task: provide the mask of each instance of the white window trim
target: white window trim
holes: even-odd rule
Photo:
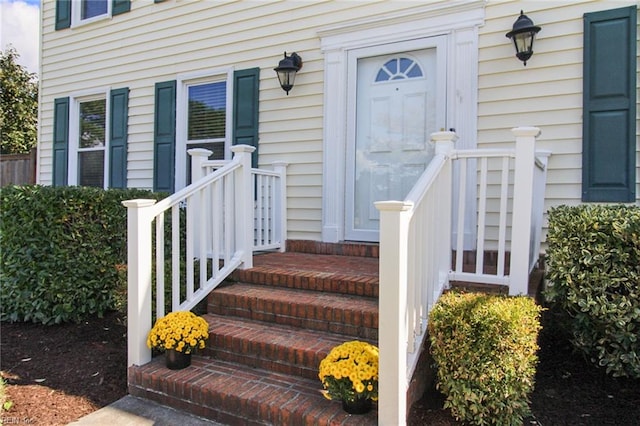
[[[356,72],[348,67],[349,53],[354,50],[443,35],[447,37],[447,68],[448,72],[446,117],[447,127],[455,128],[460,137],[457,148],[475,148],[477,129],[478,42],[478,27],[484,24],[484,13],[485,1],[454,0],[447,2],[422,6],[382,16],[351,21],[321,29],[318,33],[324,58],[324,105],[322,231],[322,240],[326,242],[339,242],[345,239],[345,210],[347,123],[348,112],[353,106],[348,105],[350,73]]]
[[[81,19],[81,0],[72,0],[71,11],[72,19],[71,28],[79,27],[85,25],[98,21],[106,20],[111,18],[112,14],[112,0],[107,0],[107,12],[104,14],[89,18],[85,19]]]
[[[224,150],[225,160],[230,159],[230,150],[232,139],[233,83],[234,67],[227,67],[212,70],[208,70],[182,74],[177,76],[176,101],[176,136],[175,175],[175,190],[177,191],[185,187],[187,179],[186,174],[187,151],[188,93],[188,86],[195,83],[222,81],[226,81],[226,109]]]
[[[70,100],[69,123],[68,127],[69,131],[68,138],[69,142],[68,149],[68,184],[71,186],[78,185],[78,164],[79,142],[78,138],[79,128],[79,103],[94,100],[105,99],[105,128],[104,165],[103,170],[104,174],[103,183],[103,189],[107,189],[109,172],[108,168],[109,160],[110,120],[110,88],[101,88],[99,89],[92,89],[73,93],[69,96]]]

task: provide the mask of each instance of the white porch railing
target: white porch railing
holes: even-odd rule
[[[151,327],[153,306],[157,318],[165,316],[165,293],[170,293],[172,311],[192,309],[238,267],[251,268],[253,251],[269,249],[284,249],[286,230],[286,172],[286,164],[277,164],[272,171],[251,169],[251,154],[255,148],[238,144],[231,149],[235,155],[232,160],[214,167],[205,160],[208,155],[206,150],[196,150],[192,155],[193,183],[158,203],[153,200],[130,200],[122,203],[128,208],[128,365],[141,365],[151,361],[151,352],[146,346],[146,338]],[[155,290],[155,301],[151,300]]]
[[[285,212],[286,206],[286,169],[288,164],[284,162],[273,162],[271,170],[252,168],[251,172],[254,191],[254,220],[253,224],[254,234],[254,242],[253,251],[260,251],[278,249],[284,253],[287,229]],[[228,160],[207,160],[213,152],[200,148],[188,150],[192,158],[192,182],[195,182],[205,176],[214,172],[228,164]]]
[[[415,369],[426,334],[428,314],[450,280],[508,285],[510,295],[527,294],[529,274],[539,254],[547,160],[549,152],[535,153],[535,142],[540,130],[531,126],[512,129],[515,136],[515,150],[457,150],[453,148],[456,135],[452,132],[441,132],[431,135],[436,147],[435,157],[405,200],[376,202],[376,206],[380,212],[380,235],[379,344],[380,353],[379,400],[379,425],[401,425],[406,423],[406,398],[409,382]],[[472,272],[463,271],[463,237],[470,224],[465,223],[466,195],[469,189],[477,190],[477,222],[475,233],[476,270]],[[497,264],[492,272],[483,264],[487,250],[497,251]],[[456,241],[452,241],[452,194],[457,194]],[[478,178],[474,188],[467,188],[467,174],[469,170]],[[453,187],[454,161],[459,171],[458,187]],[[452,271],[452,250],[456,252],[455,266]],[[506,264],[506,252],[510,252],[509,273]]]

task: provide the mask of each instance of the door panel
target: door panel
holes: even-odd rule
[[[346,238],[354,240],[377,241],[379,232],[379,214],[374,205],[375,201],[404,199],[426,167],[433,156],[433,147],[428,141],[429,135],[436,130],[436,48],[357,59],[357,77],[355,125],[353,153],[349,159],[353,172],[352,181],[347,183],[346,196],[353,199],[345,204],[352,207],[347,209]]]

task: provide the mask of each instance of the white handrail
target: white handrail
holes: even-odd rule
[[[128,208],[128,365],[141,365],[151,360],[151,352],[146,346],[146,337],[151,327],[153,304],[157,318],[165,315],[165,278],[169,277],[171,284],[171,310],[190,310],[202,300],[234,270],[239,267],[248,268],[252,267],[253,237],[250,231],[253,220],[252,210],[248,207],[253,204],[251,157],[254,147],[239,145],[232,147],[235,157],[219,169],[199,179],[192,184],[157,203],[153,200],[130,200],[122,203]],[[156,293],[155,305],[151,299],[153,281]]]
[[[431,136],[437,146],[435,156],[405,200],[376,202],[375,206],[380,211],[379,344],[380,356],[379,375],[379,424],[400,425],[405,423],[408,385],[418,360],[426,333],[426,322],[429,311],[448,283],[448,273],[451,262],[451,194],[452,172],[450,156],[456,136],[453,132],[440,132]]]
[[[273,170],[255,168],[251,169],[254,204],[253,211],[253,227],[254,231],[253,246],[253,251],[260,251],[277,249],[284,253],[286,246],[287,221],[286,210],[286,169],[288,164],[284,162],[273,162],[272,166]],[[207,160],[212,152],[205,149],[197,148],[187,151],[192,157],[192,181],[196,181],[212,174],[222,167],[229,164],[229,160]]]
[[[510,294],[526,294],[531,263],[539,251],[548,151],[535,152],[535,141],[540,129],[530,127],[514,128],[515,149],[454,150],[452,145],[457,138],[453,132],[433,133],[432,140],[436,146],[436,155],[404,201],[385,201],[374,203],[380,212],[379,342],[380,354],[379,401],[379,424],[402,425],[406,422],[407,389],[426,336],[426,324],[430,310],[451,280],[491,284],[508,285]],[[473,207],[477,217],[475,233],[476,269],[472,272],[463,271],[465,211]],[[452,271],[452,225],[454,219],[457,225],[456,256]],[[485,264],[485,256],[489,249],[498,251],[494,271],[489,270],[494,266]],[[470,207],[465,204],[467,191],[477,190],[476,204]],[[458,187],[453,188],[453,163],[459,163]],[[451,218],[453,195],[456,191],[458,205],[457,218]],[[469,188],[468,178],[475,183],[475,188]],[[507,257],[510,250],[510,262],[507,270]]]

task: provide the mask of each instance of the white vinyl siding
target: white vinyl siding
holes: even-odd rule
[[[261,67],[260,98],[260,167],[267,167],[274,161],[288,161],[289,239],[320,239],[321,229],[322,163],[323,57],[319,49],[318,28],[337,23],[413,7],[410,2],[382,2],[373,8],[366,2],[196,2],[168,1],[162,3],[132,2],[130,13],[66,30],[54,31],[55,2],[42,2],[43,24],[42,91],[39,169],[39,181],[43,184],[51,184],[51,151],[53,99],[91,86],[129,87],[128,187],[151,188],[153,163],[153,112],[155,83],[175,79],[180,75],[232,66],[237,69]],[[289,96],[279,86],[274,69],[285,50],[302,55],[304,65]]]
[[[376,3],[348,1],[309,2],[289,1],[242,2],[173,1],[132,1],[131,12],[68,29],[54,31],[55,1],[42,1],[42,52],[40,82],[41,91],[38,172],[39,183],[51,184],[52,172],[53,99],[96,87],[129,87],[128,156],[128,187],[153,188],[153,139],[154,83],[176,79],[181,75],[233,67],[237,70],[257,67],[261,68],[259,144],[260,167],[267,167],[274,161],[288,161],[288,194],[289,238],[319,240],[322,232],[322,205],[324,56],[320,49],[319,30],[353,21],[398,13],[425,3],[386,1]],[[489,1],[486,5],[486,22],[479,30],[478,142],[480,146],[513,144],[510,128],[522,125],[534,125],[541,128],[540,147],[552,150],[545,209],[561,203],[578,203],[580,199],[581,133],[582,14],[586,12],[632,5],[634,1],[600,1],[577,2]],[[505,36],[521,10],[542,27],[534,46],[534,54],[525,67],[516,59],[512,44]],[[305,62],[288,97],[280,87],[274,70],[284,51],[298,53]]]
[[[499,146],[512,143],[511,128],[521,125],[533,125],[542,129],[537,145],[539,149],[547,149],[553,152],[549,162],[544,210],[560,204],[577,204],[581,202],[582,168],[582,95],[583,17],[584,13],[634,5],[634,1],[612,1],[596,0],[575,2],[505,1],[491,1],[487,3],[485,26],[480,29],[480,58],[478,136],[479,147]],[[534,54],[525,67],[515,56],[515,49],[505,36],[521,10],[537,25],[542,27],[534,44]],[[640,159],[640,145],[636,151]]]

